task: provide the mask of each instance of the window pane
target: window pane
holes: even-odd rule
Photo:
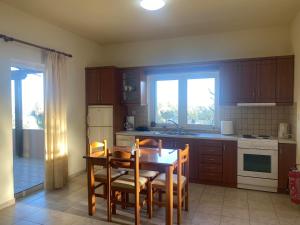
[[[164,80],[162,81],[156,81],[156,123],[165,123],[170,119],[178,123],[178,80]]]
[[[35,74],[28,74],[26,78],[22,81],[22,95],[23,121],[23,129],[43,129],[44,114],[43,87],[43,75],[42,73],[39,73]]]
[[[199,79],[188,79],[187,82],[187,120],[188,124],[211,125],[215,124],[214,118],[215,112],[215,78],[203,78]]]

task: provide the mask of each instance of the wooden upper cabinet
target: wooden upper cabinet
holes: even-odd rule
[[[89,105],[101,104],[100,101],[100,75],[99,70],[95,69],[86,69],[86,81],[85,79],[86,85],[86,104]]]
[[[277,60],[277,71],[276,92],[276,102],[278,103],[289,104],[293,104],[294,98],[293,100],[294,92],[294,56],[288,56],[286,57],[279,57]]]
[[[239,69],[238,63],[234,62],[227,62],[229,63],[225,63],[221,64],[220,69],[220,104],[223,105],[234,105],[234,104],[238,103],[239,90],[239,86],[240,78],[238,69]]]
[[[249,60],[247,61],[243,61],[239,63],[240,82],[239,83],[238,87],[239,91],[238,101],[244,103],[251,103],[256,101],[256,95],[257,75],[257,66],[256,68],[257,62],[254,60]]]
[[[265,60],[261,60],[257,62],[257,73],[256,80],[257,78],[256,93],[256,102],[263,103],[275,103],[276,101],[276,85],[277,79],[276,81],[277,76],[276,75],[277,71],[276,66],[276,60],[274,59],[269,59]]]
[[[100,70],[100,98],[101,104],[109,104],[107,105],[114,104],[115,102],[115,96],[117,91],[115,87],[116,83],[115,82],[116,70],[113,68],[104,68]]]
[[[86,68],[86,104],[89,105],[97,105],[95,104],[104,105],[113,105],[119,103],[120,98],[117,97],[121,95],[120,91],[121,83],[121,78],[119,75],[117,68],[113,67],[101,67],[97,68]]]
[[[122,103],[125,104],[129,104],[146,105],[147,103],[147,91],[146,76],[143,69],[141,68],[126,68],[121,70],[123,82],[122,85]]]
[[[286,192],[288,187],[288,173],[290,169],[290,168],[295,167],[296,161],[296,145],[294,144],[279,144],[278,164],[278,192]]]

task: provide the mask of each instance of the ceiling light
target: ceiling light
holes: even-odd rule
[[[152,11],[160,9],[165,6],[165,1],[163,0],[141,0],[140,4],[142,8],[143,8],[147,10],[151,10]]]

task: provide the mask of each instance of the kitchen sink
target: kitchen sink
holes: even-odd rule
[[[181,135],[190,135],[195,136],[200,134],[198,133],[196,133],[188,131],[156,131],[155,134],[168,135],[172,135],[176,136]]]

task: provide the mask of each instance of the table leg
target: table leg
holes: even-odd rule
[[[173,223],[173,173],[174,167],[172,166],[170,166],[166,168],[166,225],[172,225]]]
[[[96,200],[94,184],[95,184],[94,177],[94,167],[92,162],[90,161],[92,160],[88,160],[87,164],[88,170],[87,174],[88,184],[88,208],[89,214],[90,216],[94,215],[96,208]]]

